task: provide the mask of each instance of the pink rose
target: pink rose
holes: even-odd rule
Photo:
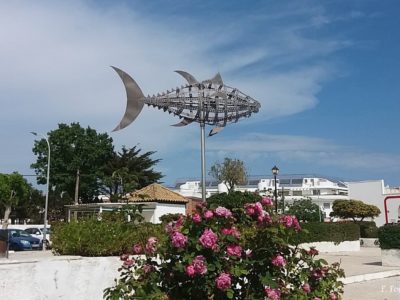
[[[194,277],[195,275],[195,270],[193,265],[190,265],[186,266],[186,274],[190,277]]]
[[[277,255],[273,257],[271,262],[272,262],[273,265],[280,267],[280,266],[284,266],[286,263],[286,261],[284,257],[280,255]]]
[[[143,269],[145,273],[149,273],[149,272],[153,271],[154,266],[153,268],[153,266],[149,264],[145,264],[143,267]]]
[[[207,272],[207,267],[205,263],[205,259],[204,256],[200,255],[197,255],[192,262],[192,264],[196,273],[203,275],[204,274]]]
[[[203,247],[207,248],[214,249],[216,245],[216,243],[218,239],[217,235],[210,229],[205,229],[203,233],[199,239],[199,241],[202,245]]]
[[[129,255],[127,254],[123,254],[120,256],[120,260],[125,261],[129,259]]]
[[[137,254],[141,254],[143,250],[142,246],[139,244],[135,244],[133,247],[133,253],[137,255]]]
[[[238,245],[232,244],[227,246],[227,254],[230,256],[234,256],[239,257],[241,256],[242,248]]]
[[[245,210],[247,215],[252,216],[254,215],[256,211],[255,212],[254,204],[246,204],[245,206]]]
[[[215,209],[215,213],[216,215],[221,217],[228,218],[232,217],[232,214],[230,210],[224,207],[220,207],[222,206],[219,207]]]
[[[295,216],[285,215],[283,216],[281,216],[280,221],[286,228],[293,228],[297,231],[301,230],[300,224]]]
[[[267,300],[280,300],[281,293],[279,289],[275,289],[268,287],[266,287],[265,290],[264,290],[267,296]]]
[[[213,218],[214,214],[211,210],[207,210],[204,214],[204,218],[207,220]]]
[[[179,232],[174,232],[171,237],[172,245],[176,248],[183,248],[186,246],[188,239],[186,236]]]
[[[269,197],[263,197],[261,200],[262,205],[270,207],[271,206],[273,206],[273,200]]]
[[[200,223],[202,220],[201,216],[197,213],[196,212],[193,216],[192,214],[192,219],[194,223]]]
[[[240,238],[240,232],[234,227],[230,227],[232,228],[223,228],[221,229],[221,233],[225,235],[231,235],[237,238]]]
[[[130,259],[126,259],[123,263],[123,267],[125,268],[129,268],[130,267],[134,264],[134,260]]]
[[[147,242],[145,246],[146,253],[147,252],[151,254],[154,254],[156,250],[157,238],[153,237],[150,237]]]
[[[251,257],[252,255],[253,254],[251,249],[247,249],[245,252],[246,257]]]
[[[329,300],[337,300],[337,297],[335,293],[330,293],[329,296]]]
[[[309,255],[314,256],[319,254],[319,251],[314,247],[310,247],[310,248],[307,252]]]
[[[311,287],[310,286],[308,283],[306,283],[302,285],[302,288],[304,292],[309,293],[311,291]]]
[[[260,202],[256,202],[254,205],[254,208],[258,215],[263,215],[263,208],[261,203]]]
[[[325,274],[324,273],[321,269],[316,269],[312,271],[311,272],[311,277],[316,279],[320,279],[320,278],[324,277]]]
[[[231,279],[230,274],[226,273],[221,273],[215,280],[217,288],[221,290],[225,290],[231,287]]]

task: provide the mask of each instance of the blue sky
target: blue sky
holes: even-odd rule
[[[202,81],[220,72],[225,82],[260,101],[262,106],[259,113],[230,126],[206,141],[207,167],[225,157],[243,159],[251,175],[269,174],[272,166],[278,165],[282,173],[316,173],[351,180],[383,179],[392,186],[400,186],[399,94],[400,62],[399,1],[311,1],[76,1],[0,1],[0,105],[0,173],[17,171],[23,174],[33,174],[29,167],[35,160],[32,150],[34,138],[29,131],[46,133],[57,128],[58,123],[80,122],[83,127],[89,126],[100,132],[110,132],[122,117],[125,106],[125,92],[119,79],[109,66],[114,64],[132,75],[146,94],[157,93],[183,84],[182,78],[172,71],[179,69],[187,71]],[[147,106],[135,122],[120,132],[110,133],[117,147],[138,145],[145,151],[158,151],[154,157],[163,159],[156,169],[165,174],[164,182],[172,185],[177,178],[200,177],[199,126],[195,124],[182,128],[171,127],[178,119]]]

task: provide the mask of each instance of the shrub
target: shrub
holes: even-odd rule
[[[332,209],[331,216],[338,217],[344,219],[351,219],[355,222],[359,218],[361,222],[366,218],[372,218],[376,217],[380,215],[380,210],[377,206],[373,205],[367,204],[359,200],[355,200],[349,199],[351,200],[335,200],[333,204]]]
[[[215,300],[236,299],[313,299],[317,297],[324,299],[340,299],[343,283],[337,278],[345,276],[338,263],[329,266],[326,261],[315,257],[318,252],[315,248],[308,251],[289,244],[290,240],[299,233],[301,229],[296,217],[288,215],[273,215],[273,200],[264,197],[260,202],[245,204],[236,218],[229,209],[221,206],[212,208],[205,204],[199,207],[196,213],[190,216],[183,217],[166,225],[165,230],[168,236],[166,243],[160,245],[155,237],[149,237],[146,243],[134,245],[136,256],[121,255],[122,264],[120,277],[114,286],[104,290],[105,299],[185,299],[202,300],[211,299]]]
[[[377,227],[375,222],[373,221],[363,221],[361,222],[357,222],[357,223],[360,227],[360,237],[363,238],[378,238],[378,227]]]
[[[325,223],[317,222],[311,223],[301,223],[303,231],[298,234],[294,239],[294,243],[304,243],[319,242],[328,241],[333,242],[337,244],[344,241],[350,241],[359,240],[360,236],[360,230],[358,225],[354,223],[346,222],[342,223],[342,222]]]
[[[63,255],[100,256],[110,256],[119,255],[122,253],[130,253],[133,240],[136,243],[143,242],[149,235],[156,236],[163,241],[163,236],[161,226],[149,223],[143,223],[139,224],[129,223],[117,219],[110,221],[100,221],[95,218],[89,218],[67,223],[56,223],[52,225],[52,246],[54,252]]]
[[[387,224],[381,227],[380,227],[378,231],[378,236],[381,250],[382,249],[400,249],[400,225],[398,224]]]
[[[322,213],[319,206],[317,204],[313,203],[311,199],[309,198],[304,198],[306,199],[296,200],[291,204],[289,206],[288,213],[296,216],[300,222],[301,221],[314,222],[320,221]]]

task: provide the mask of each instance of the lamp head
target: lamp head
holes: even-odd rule
[[[277,175],[279,172],[279,168],[275,165],[272,169],[272,173],[273,175]]]

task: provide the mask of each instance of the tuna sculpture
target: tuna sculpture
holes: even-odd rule
[[[260,108],[260,103],[236,89],[224,84],[219,72],[211,79],[202,81],[198,81],[189,73],[182,71],[175,71],[186,79],[187,84],[165,92],[164,93],[151,96],[145,96],[136,82],[125,72],[115,67],[111,67],[118,73],[124,84],[127,95],[127,104],[125,113],[122,119],[118,125],[113,131],[117,131],[126,127],[136,119],[145,104],[152,106],[179,117],[181,121],[173,126],[185,126],[193,122],[215,126],[210,132],[210,136],[216,134],[221,130],[229,123],[236,122],[241,118],[250,117],[252,113],[258,112]]]

